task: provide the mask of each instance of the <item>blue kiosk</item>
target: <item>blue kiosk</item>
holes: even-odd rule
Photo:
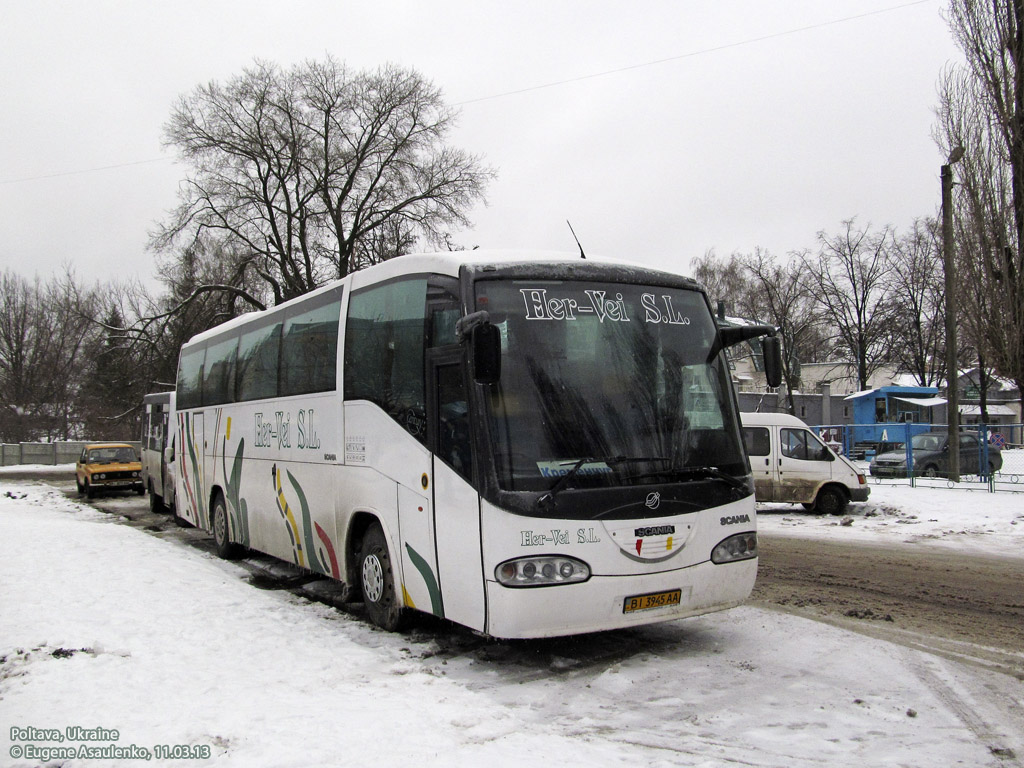
[[[946,404],[946,399],[940,397],[938,387],[886,386],[856,393],[846,397],[852,404],[853,423],[845,431],[845,448],[848,456],[868,458],[877,451],[883,451],[904,443],[915,434],[933,430],[935,426],[932,409]],[[945,425],[945,415],[943,411],[939,425]]]

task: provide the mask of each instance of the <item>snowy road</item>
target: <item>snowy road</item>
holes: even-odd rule
[[[758,579],[751,601],[783,609],[898,642],[907,643],[1001,670],[1024,682],[1024,594],[1024,559],[949,551],[937,548],[828,541],[761,535]]]
[[[388,635],[355,616],[281,590],[256,589],[252,572],[263,560],[229,564],[210,555],[197,532],[137,530],[44,486],[0,482],[0,765],[35,766],[45,761],[21,757],[26,751],[68,746],[12,729],[116,728],[115,747],[171,745],[208,749],[212,758],[188,763],[247,766],[380,765],[496,766],[534,764],[690,766],[744,765],[765,766],[1018,766],[1024,756],[1024,697],[1019,679],[989,669],[790,614],[753,606],[643,629],[539,642],[493,642],[439,622],[425,622],[409,635]],[[63,766],[142,765],[142,760],[70,759]],[[809,536],[825,536],[827,523],[809,516],[785,527],[805,527]],[[865,536],[859,521],[831,529],[834,536]],[[124,498],[104,505],[129,512],[145,500]],[[770,512],[762,517],[767,534],[784,524]]]

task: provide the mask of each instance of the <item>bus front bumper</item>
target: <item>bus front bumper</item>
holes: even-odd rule
[[[486,581],[487,603],[487,634],[499,638],[532,638],[553,637],[622,628],[667,621],[730,608],[742,603],[749,595],[756,580],[757,558],[718,565],[707,561],[673,571],[631,576],[593,576],[584,583],[532,588],[508,588],[492,580]],[[638,604],[631,598],[675,592],[681,592],[678,604],[629,611]]]

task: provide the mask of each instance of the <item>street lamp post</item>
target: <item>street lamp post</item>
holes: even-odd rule
[[[957,356],[957,338],[956,333],[957,303],[954,258],[954,241],[952,223],[952,189],[953,183],[951,166],[963,158],[964,148],[959,145],[952,150],[946,163],[941,166],[940,176],[942,197],[943,260],[945,283],[945,315],[947,395],[948,465],[949,479],[956,483],[960,481],[958,369]]]

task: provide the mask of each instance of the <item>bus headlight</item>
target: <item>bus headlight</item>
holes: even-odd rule
[[[507,587],[525,587],[548,586],[586,581],[590,576],[590,570],[587,564],[577,559],[563,556],[539,556],[533,557],[518,558],[501,563],[495,570],[496,581]]]
[[[758,554],[757,549],[757,537],[755,532],[749,532],[731,536],[721,542],[712,550],[711,559],[713,563],[720,564],[756,558]]]

